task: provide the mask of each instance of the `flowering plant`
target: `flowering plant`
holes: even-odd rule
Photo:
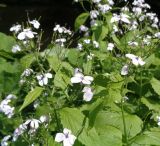
[[[134,0],[131,4],[125,0],[114,1],[112,0],[75,0],[75,3],[79,2],[86,11],[79,15],[75,21],[75,31],[70,30],[57,24],[53,29],[53,35],[51,41],[45,49],[42,49],[42,41],[43,33],[40,29],[40,24],[38,20],[28,20],[27,23],[13,25],[10,29],[14,36],[8,36],[0,32],[0,62],[1,66],[0,71],[0,126],[1,146],[5,146],[9,145],[18,146],[24,145],[29,146],[38,146],[42,145],[49,146],[56,146],[60,145],[67,146],[119,146],[160,145],[160,78],[159,74],[160,68],[160,41],[159,21],[156,14],[150,11],[150,6],[143,0]],[[80,35],[76,37],[75,33]]]

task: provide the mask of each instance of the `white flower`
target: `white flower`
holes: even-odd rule
[[[41,123],[44,123],[48,121],[49,119],[49,117],[45,115],[42,115],[39,120],[40,120]]]
[[[160,32],[158,32],[154,34],[155,37],[160,38]]]
[[[14,45],[12,48],[12,52],[15,53],[21,51],[21,49],[19,45]]]
[[[120,20],[126,23],[130,24],[130,22],[128,18],[131,18],[129,16],[123,13],[121,13],[120,16]]]
[[[9,99],[4,99],[0,104],[0,112],[5,113],[3,114],[7,115],[8,118],[11,118],[14,114],[14,110],[15,108],[10,106],[10,105],[7,104],[12,101]]]
[[[89,44],[90,44],[91,40],[90,39],[86,39],[85,38],[84,43]]]
[[[12,32],[18,33],[21,29],[21,25],[17,24],[19,25],[13,25],[10,29],[11,33]]]
[[[80,27],[80,31],[85,32],[89,31],[88,30],[88,27],[84,26],[86,25],[81,25]]]
[[[57,133],[55,139],[56,142],[63,142],[63,146],[72,146],[74,143],[76,139],[76,137],[72,134],[70,130],[66,128],[64,128],[63,133]]]
[[[34,26],[34,28],[39,29],[40,25],[40,24],[37,20],[33,20],[28,22]]]
[[[16,99],[18,97],[14,96],[16,95],[10,94],[4,99],[8,99],[8,100],[12,99]]]
[[[127,75],[128,73],[129,68],[128,65],[124,65],[121,70],[121,75]]]
[[[59,38],[61,39],[56,39],[55,42],[61,44],[59,45],[63,47],[65,42],[66,42],[66,39],[64,38]]]
[[[15,141],[17,140],[20,135],[24,133],[27,129],[27,128],[26,124],[20,124],[22,125],[18,125],[20,126],[14,130],[13,136],[12,140]]]
[[[132,54],[126,54],[125,56],[130,59],[131,59],[133,64],[136,66],[140,65],[141,66],[142,66],[146,63],[142,60],[143,59],[139,57]]]
[[[88,85],[90,85],[93,80],[93,77],[89,76],[84,76],[81,72],[77,71],[74,76],[74,77],[71,78],[71,83],[82,83]]]
[[[47,73],[43,75],[41,74],[42,75],[38,75],[36,76],[40,86],[43,86],[48,84],[48,78],[52,78],[52,74],[51,73]]]
[[[63,27],[59,26],[61,25],[56,25],[53,30],[56,32],[57,30],[59,33],[63,33],[64,30]]]
[[[107,4],[103,4],[105,5],[99,4],[98,5],[98,6],[101,12],[104,14],[110,10],[112,8]]]
[[[88,102],[89,100],[90,102],[93,96],[93,93],[90,87],[84,87],[82,91],[83,93],[84,91],[83,100]]]
[[[39,100],[35,100],[33,104],[33,106],[35,109],[40,105],[40,101]]]
[[[160,116],[157,116],[157,123],[159,127],[160,125]]]
[[[93,44],[95,48],[98,48],[99,47],[99,43],[97,41],[93,41]]]
[[[114,4],[113,0],[108,0],[109,5],[112,5],[110,6],[114,5]]]
[[[113,25],[113,30],[115,32],[113,33],[118,32],[118,27],[115,25]]]
[[[142,12],[142,8],[138,7],[133,7],[132,11],[136,14],[134,15],[138,15],[139,16]]]
[[[93,19],[97,18],[97,17],[99,14],[100,13],[96,10],[92,10],[91,12],[90,10],[90,15],[91,19]]]
[[[131,18],[129,16],[123,13],[119,14],[121,15],[113,14],[113,17],[111,19],[111,23],[122,21],[123,22],[130,24],[130,22],[128,18]]]
[[[102,0],[92,0],[93,3],[98,3]]]
[[[128,44],[129,45],[135,47],[133,46],[138,46],[138,43],[133,41],[129,41]]]
[[[87,55],[87,60],[92,60],[94,56],[94,54],[90,53],[90,55]]]
[[[30,76],[33,72],[33,70],[29,68],[27,69],[25,69],[21,76],[22,77],[26,76],[26,77]]]
[[[114,47],[114,44],[112,43],[108,43],[108,45],[107,50],[112,51]]]
[[[82,47],[84,46],[80,43],[79,42],[77,48],[80,50],[84,49]]]
[[[28,125],[28,123],[31,129],[36,129],[34,130],[38,129],[39,125],[39,123],[41,123],[39,120],[35,119],[30,119],[28,120],[23,124]]]
[[[8,146],[8,142],[7,142],[11,137],[11,135],[8,135],[4,137],[1,141],[1,146]]]
[[[34,38],[34,35],[37,34],[36,32],[32,32],[30,28],[26,29],[24,29],[23,32],[19,33],[17,37],[18,37],[19,40],[30,39]]]

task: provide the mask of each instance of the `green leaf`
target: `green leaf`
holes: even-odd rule
[[[142,134],[141,135],[137,135],[132,142],[131,146],[138,146],[142,145],[147,146],[152,146],[150,145],[159,146],[160,144],[160,130],[159,128],[155,128],[150,131],[146,131]]]
[[[69,62],[74,65],[77,65],[78,60],[79,56],[79,54],[78,50],[72,49],[70,50],[69,50],[68,54],[67,54]]]
[[[160,81],[153,77],[150,82],[152,86],[152,87],[157,94],[160,95]]]
[[[89,16],[89,13],[85,12],[87,13],[82,13],[76,18],[75,23],[75,30],[77,31],[81,25],[83,25],[85,23]]]
[[[103,101],[102,100],[98,100],[92,105],[91,106],[89,113],[89,127],[91,127],[91,129],[94,125],[95,120],[97,115],[99,112],[103,107]]]
[[[92,69],[92,60],[90,60],[85,63],[83,63],[84,74],[89,75]]]
[[[61,121],[63,126],[64,127],[65,127],[71,130],[74,134],[78,134],[82,129],[83,123],[85,117],[84,116],[81,112],[81,111],[75,108],[63,108],[60,112]]]
[[[20,111],[21,111],[35,100],[40,96],[43,90],[43,88],[39,87],[35,87],[35,89],[34,89],[27,94],[24,100],[23,104],[19,110]]]
[[[79,141],[87,146],[102,146],[101,143],[100,139],[97,133],[94,128],[93,128],[89,130],[86,127],[88,124],[87,120],[86,120],[84,115],[81,112],[81,111],[75,108],[65,108],[60,111],[61,122],[63,126],[64,127],[70,129],[75,136],[77,136],[77,137]]]
[[[98,129],[96,129],[99,134],[100,138],[100,139],[102,143],[101,145],[106,146],[122,146],[122,132],[118,129],[112,126],[106,125],[100,125]]]
[[[103,111],[99,113],[98,113],[97,117],[95,121],[95,124],[94,125],[97,130],[99,127],[99,125],[109,125],[117,128],[118,129],[124,134],[124,125],[121,111],[117,112],[111,111]],[[135,115],[132,115],[125,113],[124,116],[127,135],[129,138],[134,136],[138,134],[142,129],[142,125],[143,123],[139,117]]]
[[[34,54],[27,54],[27,55],[21,58],[20,61],[21,64],[24,69],[27,68],[29,68],[32,63],[36,60],[36,58]]]
[[[4,50],[6,52],[11,52],[12,47],[16,44],[16,42],[14,38],[10,36],[8,36],[0,32],[0,50]]]
[[[47,57],[47,59],[51,68],[56,72],[60,69],[61,64],[61,60],[59,59],[57,55],[55,55]]]
[[[149,110],[153,110],[159,112],[160,110],[160,102],[159,101],[155,101],[152,99],[147,99],[143,97],[142,99],[141,97],[141,102],[146,105],[149,109]]]
[[[92,36],[94,40],[98,41],[102,41],[107,35],[108,33],[108,29],[106,25],[104,25],[100,26],[96,27],[96,28],[93,32],[93,36]]]
[[[58,72],[57,72],[54,78],[54,84],[57,88],[58,87],[62,89],[66,89],[69,84],[71,84],[70,79],[68,76],[60,71]]]

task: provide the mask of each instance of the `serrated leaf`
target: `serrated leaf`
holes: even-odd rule
[[[54,84],[57,88],[58,87],[62,89],[67,89],[65,88],[69,85],[67,84],[72,84],[70,82],[70,78],[65,74],[60,71],[58,72],[57,72],[54,78]]]
[[[51,68],[56,72],[60,69],[61,64],[61,60],[59,59],[57,55],[55,55],[47,57],[47,59]]]
[[[39,87],[35,87],[34,89],[27,94],[21,107],[19,110],[20,111],[21,111],[35,100],[40,96],[43,90],[43,88]]]
[[[152,86],[152,87],[157,94],[160,95],[160,81],[153,77],[150,82]]]
[[[84,74],[89,75],[92,69],[92,60],[90,60],[85,63],[83,63],[83,66]]]
[[[95,121],[95,127],[96,129],[99,128],[99,125],[109,125],[117,128],[118,129],[124,134],[124,125],[121,111],[114,112],[104,111],[105,112],[100,112],[97,116],[96,120]],[[139,133],[142,129],[142,125],[143,123],[139,117],[135,115],[132,115],[125,113],[124,116],[126,127],[127,136],[130,137],[132,137]]]
[[[93,31],[93,36],[92,36],[94,40],[98,41],[102,41],[107,35],[108,33],[108,29],[106,25],[101,25],[103,26],[99,26],[96,28],[97,29]]]
[[[86,129],[86,125],[88,125],[88,121],[86,120],[84,115],[81,112],[81,111],[75,108],[65,108],[60,111],[61,122],[63,126],[63,127],[67,128],[71,130],[75,136],[79,136],[77,137],[79,141],[87,146],[102,146],[101,143],[100,139],[97,133],[96,134],[96,130],[93,128],[89,130]]]
[[[89,16],[89,13],[82,13],[76,18],[75,22],[75,26],[74,24],[75,28],[76,32],[82,24],[83,25],[85,23]]]

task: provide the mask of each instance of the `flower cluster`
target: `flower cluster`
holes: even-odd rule
[[[14,110],[15,108],[10,106],[9,104],[11,101],[11,99],[15,99],[17,97],[15,95],[9,94],[2,102],[1,100],[0,107],[0,112],[4,113],[8,118],[11,118],[14,114]]]

